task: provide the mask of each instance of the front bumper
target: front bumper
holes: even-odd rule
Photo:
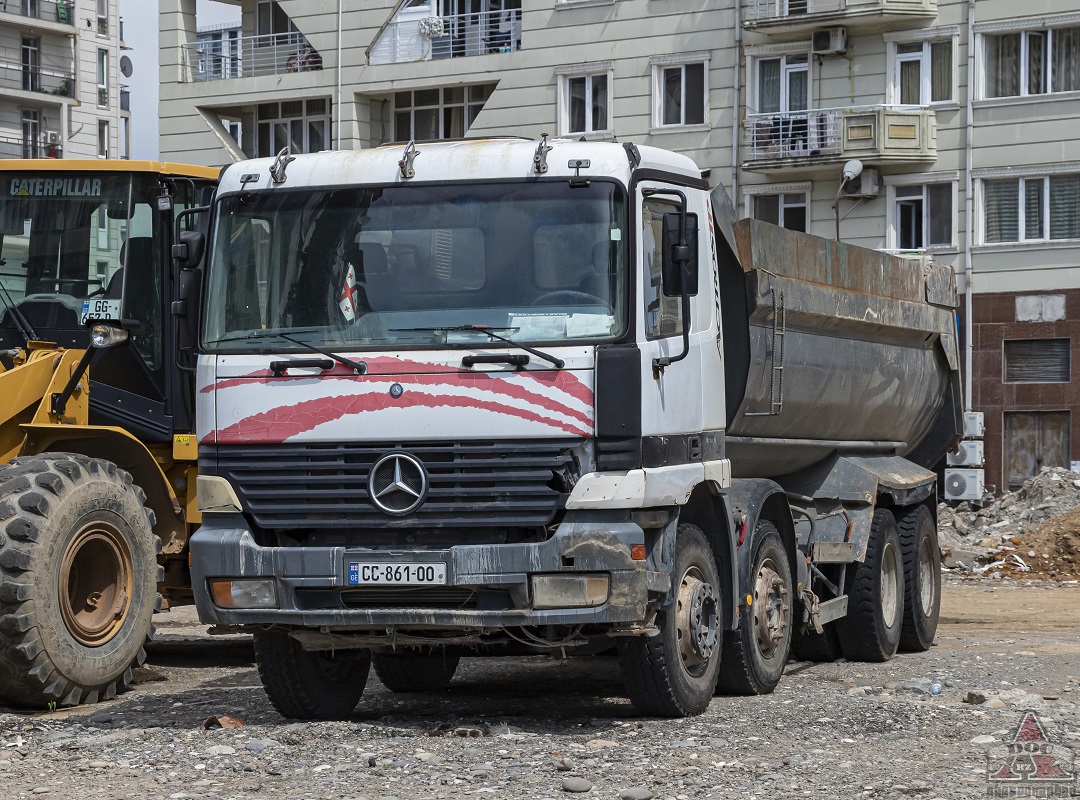
[[[440,549],[325,547],[261,547],[241,514],[207,516],[191,541],[193,587],[200,620],[209,625],[280,625],[322,629],[329,632],[399,629],[462,631],[485,631],[527,625],[636,625],[646,620],[650,593],[664,584],[663,576],[649,570],[649,562],[631,559],[631,545],[645,545],[645,532],[630,520],[597,519],[594,515],[568,513],[551,538],[535,544],[463,545]],[[499,609],[443,607],[433,608],[416,607],[312,608],[309,597],[338,598],[340,593],[358,589],[347,582],[349,560],[371,562],[446,563],[447,587],[470,587],[508,599]],[[611,581],[607,601],[595,607],[540,609],[532,608],[530,576],[552,574],[606,574]],[[273,577],[277,591],[277,608],[225,609],[215,604],[209,590],[210,580]]]

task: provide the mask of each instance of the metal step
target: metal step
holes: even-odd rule
[[[819,542],[812,543],[812,561],[817,564],[834,563],[852,563],[854,559],[854,545],[849,542]]]
[[[848,595],[842,595],[842,596],[820,603],[817,622],[822,625],[826,624],[846,616],[848,603]]]

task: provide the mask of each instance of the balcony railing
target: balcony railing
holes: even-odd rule
[[[888,20],[893,19],[902,24],[905,19],[934,17],[937,12],[937,0],[752,0],[749,10],[746,27],[781,28],[790,30],[809,29],[825,24],[836,23],[848,25],[871,24],[888,26]]]
[[[299,32],[246,37],[229,40],[200,42],[183,46],[184,67],[188,82],[206,81],[322,70],[322,57]]]
[[[798,167],[807,168],[830,164],[845,158],[859,158],[872,164],[893,162],[908,163],[932,163],[936,158],[936,119],[933,110],[909,107],[881,106],[851,106],[790,112],[748,114],[746,118],[746,160],[751,169]]]
[[[43,58],[37,66],[23,65],[21,52],[15,48],[0,48],[0,90],[18,90],[62,97],[74,97],[75,82],[70,59],[51,59]]]
[[[0,158],[62,158],[62,147],[58,145],[48,145],[41,143],[25,142],[22,138],[16,137],[2,136],[0,140]]]
[[[73,25],[75,16],[74,9],[74,0],[0,0],[0,12],[46,21],[57,22],[64,24]]]
[[[521,10],[504,10],[393,21],[383,30],[371,51],[369,58],[370,64],[382,64],[411,62],[515,51],[521,49]]]
[[[130,89],[128,85],[120,85],[120,107],[121,111],[130,111]]]

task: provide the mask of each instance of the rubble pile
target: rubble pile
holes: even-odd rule
[[[1065,579],[1080,577],[1080,474],[1058,467],[1049,467],[1027,480],[1019,490],[1005,494],[991,505],[979,508],[963,503],[954,508],[941,504],[939,508],[939,535],[944,567],[965,570],[978,574],[1022,574],[1026,576]]]

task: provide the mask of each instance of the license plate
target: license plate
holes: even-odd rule
[[[115,298],[89,298],[82,301],[81,323],[85,324],[89,321],[101,320],[116,321],[120,319],[120,300]]]
[[[348,562],[348,585],[443,585],[447,583],[446,563],[378,563]]]

